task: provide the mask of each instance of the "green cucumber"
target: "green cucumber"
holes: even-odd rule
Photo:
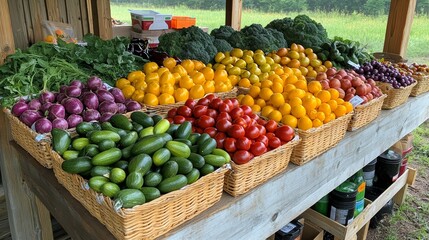
[[[169,160],[177,162],[178,166],[178,174],[182,174],[186,175],[187,174],[191,171],[192,171],[193,167],[192,162],[189,160],[185,158],[179,157],[173,157]]]
[[[197,169],[193,168],[187,175],[186,173],[187,183],[187,184],[191,184],[195,182],[199,179],[200,175],[200,171]]]
[[[82,122],[78,124],[75,129],[76,129],[76,131],[80,136],[84,136],[89,132],[95,130],[94,125],[92,123],[88,122]]]
[[[132,156],[131,151],[134,145],[134,144],[127,147],[123,148],[122,149],[122,158],[124,159],[128,159]]]
[[[83,173],[88,171],[91,170],[92,167],[91,160],[89,157],[79,157],[77,158],[68,160],[63,162],[61,166],[64,171],[70,173]]]
[[[114,207],[117,208],[121,207],[124,208],[131,208],[137,205],[140,205],[145,203],[146,202],[144,193],[143,192],[137,189],[125,189],[118,191],[115,196],[115,202]]]
[[[139,138],[143,138],[147,136],[154,135],[154,131],[153,133],[154,127],[150,126],[152,127],[148,127],[143,129],[139,132]]]
[[[127,131],[131,131],[133,128],[133,126],[131,122],[125,115],[120,114],[116,114],[112,116],[109,121],[114,127],[122,129]]]
[[[205,140],[206,142],[206,140],[211,138],[210,135],[206,134],[208,133],[205,133],[201,134],[197,141],[196,145],[201,145]]]
[[[86,156],[93,157],[99,153],[98,145],[94,144],[88,144],[79,152],[79,156]]]
[[[62,156],[64,160],[68,160],[73,159],[78,157],[79,153],[79,151],[71,150],[66,150],[62,155]]]
[[[54,151],[61,155],[68,149],[72,141],[70,135],[67,131],[61,129],[55,128],[51,130],[52,140],[52,144]]]
[[[192,144],[192,145],[196,144],[198,140],[201,135],[200,133],[191,133],[189,137],[188,136],[188,140],[190,140]]]
[[[166,132],[167,133],[171,135],[172,136],[174,136],[176,132],[176,131],[179,127],[179,124],[170,124],[170,126]]]
[[[187,180],[186,176],[182,175],[175,175],[175,176],[165,179],[158,185],[158,189],[159,189],[161,193],[168,193],[173,191],[178,190],[187,185],[188,180]]]
[[[158,150],[153,154],[152,159],[155,166],[160,166],[162,165],[170,159],[171,155],[170,151],[169,150],[165,148],[162,148]]]
[[[157,135],[162,137],[166,143],[167,142],[173,140],[172,136],[170,134],[166,133],[161,133],[163,134],[157,134]]]
[[[161,194],[159,190],[157,188],[153,187],[142,187],[141,190],[145,196],[146,202],[149,202],[161,196]]]
[[[170,151],[173,156],[180,157],[188,158],[191,152],[189,146],[184,143],[176,141],[172,140],[174,141],[168,141],[166,144],[166,148]]]
[[[133,131],[130,132],[126,135],[122,137],[121,138],[120,143],[123,149],[124,148],[134,144],[138,139],[139,137],[137,132]]]
[[[204,159],[206,163],[211,165],[215,167],[220,167],[226,164],[226,159],[222,156],[211,154],[209,154],[204,156]]]
[[[111,149],[104,151],[98,154],[92,158],[92,164],[96,166],[107,166],[112,164],[120,160],[122,156],[122,153],[120,149],[118,148],[111,148]]]
[[[72,140],[72,148],[75,150],[79,151],[83,149],[83,148],[89,144],[89,139],[87,138],[76,138]]]
[[[126,178],[126,184],[127,188],[132,189],[139,189],[143,186],[144,182],[143,175],[139,172],[131,172]]]
[[[155,124],[154,129],[154,134],[160,134],[164,133],[168,130],[170,126],[170,122],[166,119],[163,119],[161,120],[157,123]]]
[[[110,172],[112,169],[112,167],[106,166],[93,166],[91,170],[91,176],[102,176],[108,178],[109,178],[110,174]]]
[[[155,125],[160,121],[164,118],[163,117],[159,115],[153,115],[152,118],[154,122],[154,126]]]
[[[164,179],[169,178],[173,176],[177,175],[179,167],[178,163],[174,161],[168,161],[161,167],[161,171],[160,172],[163,178]]]
[[[116,147],[116,146],[115,142],[110,139],[105,139],[98,143],[99,151],[101,151],[101,152],[112,148]]]
[[[214,166],[211,165],[206,163],[201,169],[200,167],[200,173],[204,176],[213,172],[214,172],[215,169]]]
[[[226,163],[227,163],[231,161],[231,158],[229,154],[225,150],[217,148],[215,148],[212,152],[212,154],[224,157],[226,161]]]
[[[188,139],[190,135],[192,132],[192,126],[191,122],[187,121],[185,121],[180,125],[176,131],[175,136],[175,138],[182,139]]]
[[[193,145],[190,147],[191,153],[198,153],[199,147],[198,145]]]
[[[189,147],[192,147],[192,144],[190,140],[186,139],[183,139],[177,138],[173,140],[176,141],[184,143]]]
[[[104,195],[108,197],[112,197],[116,195],[120,190],[120,188],[117,184],[110,182],[106,182],[108,183],[103,184],[100,189],[103,194]]]
[[[105,183],[109,182],[109,179],[103,176],[94,176],[90,178],[88,183],[90,188],[97,192],[101,192],[101,188]]]
[[[133,128],[132,130],[138,132],[139,132],[144,128],[141,124],[134,122],[132,122]]]
[[[152,118],[150,116],[143,112],[137,111],[133,111],[135,112],[132,112],[130,117],[132,121],[137,123],[144,127],[145,128],[149,127],[154,126],[154,122]]]
[[[107,130],[112,131],[116,133],[120,136],[122,137],[122,136],[126,135],[127,131],[126,131],[123,129],[117,128],[113,126],[110,122],[103,122],[101,125],[102,130]]]
[[[199,145],[198,143],[199,147],[198,153],[203,156],[209,154],[211,154],[214,149],[215,149],[217,145],[216,140],[212,138],[209,138],[205,140],[200,144]]]
[[[147,173],[150,169],[152,165],[152,159],[149,155],[145,154],[140,154],[135,156],[130,160],[130,161],[128,165],[128,171],[131,172],[138,172],[142,174],[143,175]]]
[[[123,169],[115,167],[116,168],[111,169],[110,175],[109,178],[111,182],[118,184],[122,182],[126,179],[127,176],[125,171]]]
[[[90,136],[91,143],[92,142],[97,144],[104,140],[109,139],[115,142],[115,143],[119,142],[121,138],[119,134],[115,132],[108,130],[102,130],[98,131],[94,131]]]
[[[151,187],[156,187],[162,180],[162,175],[160,173],[154,172],[150,172],[144,176],[144,186]]]
[[[198,169],[204,166],[205,162],[204,157],[200,155],[195,153],[191,153],[189,157],[188,158],[191,162],[193,166],[193,167]]]
[[[121,161],[118,161],[111,166],[113,167],[120,168],[125,171],[127,171],[129,163],[130,162],[123,160],[119,160]]]
[[[132,149],[131,150],[132,155],[137,155],[142,153],[151,154],[155,152],[159,149],[163,147],[165,144],[165,142],[162,136],[156,135],[151,135],[143,138],[136,143],[134,145]]]

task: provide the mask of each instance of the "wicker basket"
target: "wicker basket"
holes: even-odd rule
[[[177,108],[184,105],[185,102],[179,102],[172,104],[162,105],[152,106],[144,105],[148,114],[155,114],[163,116],[166,116],[169,110],[173,108]],[[237,96],[237,88],[233,88],[231,91],[227,92],[212,93],[222,99],[229,98],[233,98]]]
[[[349,123],[353,113],[351,112],[346,115],[336,119],[330,122],[319,127],[310,129],[305,131],[297,129],[298,134],[301,139],[300,143],[294,147],[292,154],[291,160],[294,164],[298,165],[302,165],[317,156],[328,150],[333,147],[344,137]]]
[[[354,108],[354,113],[348,125],[348,131],[354,131],[366,125],[375,119],[376,119],[380,112],[383,104],[384,100],[387,96],[388,95],[384,94],[382,96],[367,103],[362,105],[360,105]]]
[[[387,94],[387,96],[383,103],[382,108],[388,110],[388,109],[392,109],[406,102],[408,99],[413,88],[417,83],[414,83],[404,88],[402,88],[396,89],[391,86],[391,84],[379,82],[377,80],[377,86],[381,89],[384,94]]]
[[[417,96],[421,94],[429,91],[429,75],[413,75],[413,78],[416,79],[417,83],[412,89],[410,96],[414,96],[413,97]]]
[[[148,203],[131,208],[115,210],[113,201],[109,198],[97,193],[88,187],[87,181],[79,175],[66,173],[60,168],[63,160],[59,155],[52,151],[54,166],[54,173],[60,183],[95,217],[118,239],[153,239],[164,234],[207,209],[219,201],[222,195],[222,190],[226,168],[221,168],[214,172],[203,177],[194,183],[176,191],[163,195],[159,198]]]
[[[236,88],[238,89],[237,95],[241,95],[241,94],[245,95],[249,93],[250,89],[251,88],[241,87]]]
[[[52,168],[52,161],[50,153],[51,149],[50,142],[51,144],[51,139],[50,134],[40,134],[34,131],[23,123],[16,117],[11,114],[10,110],[4,109],[5,114],[9,120],[11,129],[12,138],[32,156],[43,166],[50,169]]]
[[[299,141],[299,137],[297,135],[292,141],[262,155],[254,158],[246,164],[240,165],[231,162],[232,169],[225,175],[224,191],[233,196],[237,196],[245,193],[271,178],[282,171],[287,168],[292,153],[293,147],[297,145]]]

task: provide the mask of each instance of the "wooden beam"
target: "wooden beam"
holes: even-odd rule
[[[0,65],[3,64],[5,59],[7,55],[14,53],[15,49],[14,40],[11,21],[9,12],[9,8],[8,1],[6,0],[0,0],[0,5],[3,7],[0,7],[0,23],[1,21],[0,28]]]
[[[34,42],[42,41],[44,37],[42,26],[42,20],[43,20],[47,19],[46,8],[44,0],[43,2],[39,0],[30,0],[29,3],[31,11],[30,10],[31,16],[32,28],[34,35]]]
[[[226,17],[225,24],[228,25],[237,30],[240,30],[241,26],[242,6],[242,0],[226,0]]]
[[[59,8],[58,1],[56,0],[45,0],[46,4],[46,5],[48,20],[53,21],[61,22],[59,21],[61,21]]]
[[[384,49],[383,50],[384,52],[397,54],[401,56],[401,57],[405,57],[408,44],[411,27],[413,21],[414,13],[416,6],[416,0],[391,0],[391,2],[387,25],[385,37]]]
[[[99,36],[103,39],[111,39],[112,37],[112,25],[111,21],[110,2],[109,0],[92,0],[91,2],[92,6],[92,10],[94,26],[94,34],[98,35]]]

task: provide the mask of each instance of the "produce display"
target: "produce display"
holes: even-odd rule
[[[197,99],[202,98],[205,94],[219,92],[227,92],[231,90],[235,84],[229,79],[226,71],[220,69],[215,71],[200,61],[187,59],[178,64],[176,59],[170,57],[163,60],[163,67],[159,67],[157,63],[153,62],[146,63],[143,67],[143,71],[135,71],[130,73],[127,78],[121,78],[116,83],[116,87],[122,90],[125,98],[134,100],[143,104],[150,106],[173,104],[177,102],[185,102],[188,98]]]
[[[70,84],[61,86],[59,92],[42,92],[39,97],[26,101],[22,99],[12,106],[12,114],[17,117],[30,128],[34,125],[35,131],[39,133],[49,133],[53,128],[64,129],[74,128],[81,122],[97,121],[104,122],[109,120],[111,116],[117,113],[124,113],[141,109],[141,105],[134,101],[126,101],[121,91],[116,88],[107,89],[100,78],[93,76],[88,79],[86,84],[78,80],[73,80]]]
[[[254,114],[249,106],[244,105],[240,106],[237,99],[232,98],[223,100],[213,95],[209,95],[197,101],[190,99],[186,101],[185,105],[172,109],[168,112],[167,119],[172,122],[178,124],[188,121],[192,123],[192,130],[198,133],[207,134],[214,139],[213,144],[219,148],[224,149],[232,156],[232,160],[237,164],[244,164],[250,161],[253,157],[262,155],[266,152],[277,148],[293,139],[295,135],[294,130],[288,126],[278,126],[277,122],[270,120],[265,120]]]
[[[410,74],[401,73],[393,66],[388,66],[387,64],[373,60],[373,61],[363,64],[360,68],[356,70],[356,72],[363,75],[367,78],[372,78],[371,79],[385,83],[391,84],[392,87],[396,89],[408,86],[414,83],[415,81]]]
[[[386,64],[390,66],[391,65],[395,67],[397,69],[402,73],[413,75],[429,75],[429,67],[425,64],[420,64],[414,63],[410,65],[408,65],[405,63],[395,63],[385,62]]]
[[[108,122],[100,123],[82,122],[76,126],[77,137],[71,138],[68,132],[57,128],[52,131],[52,141],[53,149],[61,155],[65,160],[62,164],[62,169],[69,173],[79,174],[88,179],[89,185],[94,191],[101,193],[105,196],[114,198],[116,202],[124,208],[130,208],[153,200],[164,194],[177,190],[196,181],[202,176],[209,174],[230,161],[230,156],[225,151],[216,148],[216,141],[207,134],[192,133],[191,123],[173,124],[157,115],[151,117],[144,113],[136,111],[131,114],[131,120],[120,114],[113,115]]]

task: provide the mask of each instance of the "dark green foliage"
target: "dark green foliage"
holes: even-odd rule
[[[231,51],[233,49],[232,47],[226,40],[222,39],[215,39],[213,42],[213,43],[217,50],[217,52],[224,52]]]
[[[219,26],[221,27],[212,30],[210,34],[212,36],[216,38],[217,39],[223,39],[228,41],[229,37],[230,39],[231,34],[235,32],[235,30],[230,26]]]
[[[297,15],[294,19],[286,18],[274,20],[265,27],[275,29],[283,33],[285,39],[289,45],[293,43],[300,44],[307,48],[309,47],[312,48],[317,47],[326,42],[329,42],[326,30],[321,24],[316,22],[307,16],[305,15]]]

